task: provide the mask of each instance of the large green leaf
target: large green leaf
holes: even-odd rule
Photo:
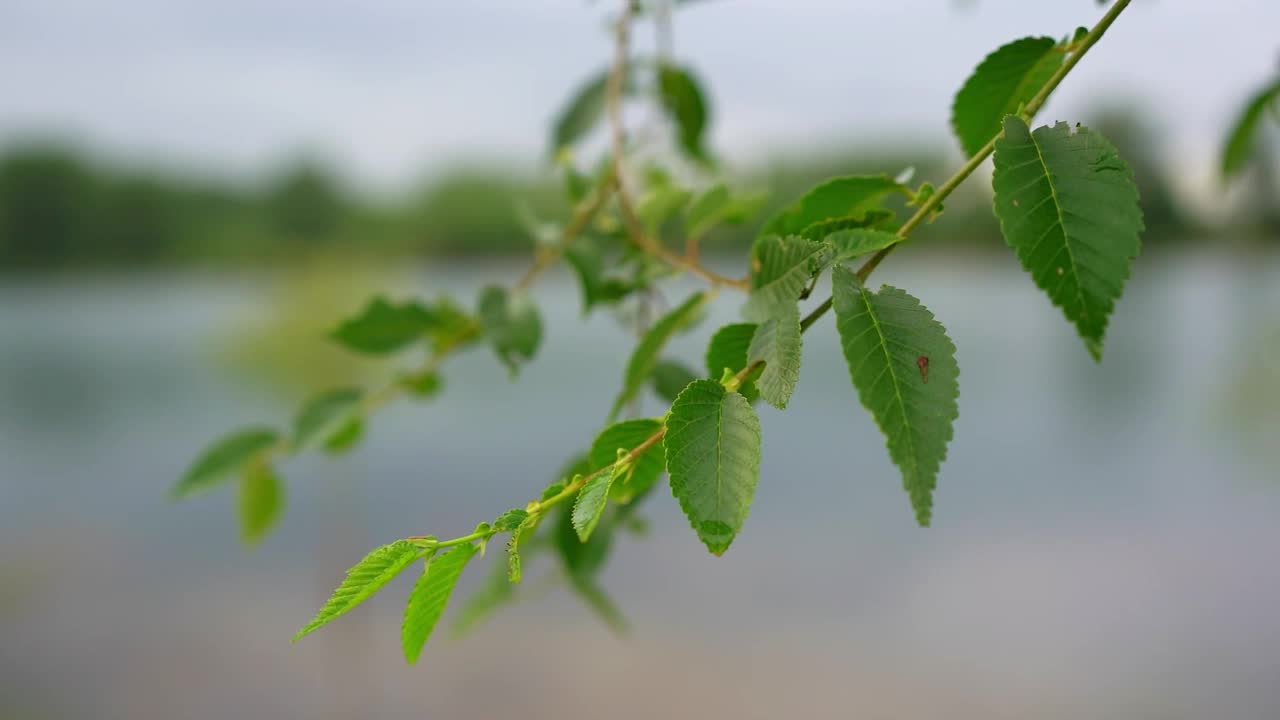
[[[831,246],[796,236],[785,237],[767,236],[758,240],[753,247],[750,295],[742,311],[744,318],[757,323],[787,312],[797,304],[800,295],[812,278],[824,268],[832,256]]]
[[[589,455],[590,470],[597,470],[615,462],[618,450],[631,450],[642,444],[662,428],[661,420],[653,418],[637,418],[618,422],[606,427],[594,440]],[[633,459],[630,472],[612,484],[609,496],[615,501],[625,503],[646,493],[656,482],[665,469],[665,460],[660,447],[653,447]]]
[[[1232,127],[1223,148],[1221,159],[1221,170],[1223,178],[1229,178],[1241,170],[1249,159],[1257,129],[1265,112],[1269,107],[1277,111],[1277,118],[1280,118],[1280,109],[1276,106],[1280,98],[1280,79],[1256,92],[1242,110]]]
[[[706,159],[706,152],[702,141],[708,118],[707,105],[703,92],[697,80],[688,69],[667,63],[659,65],[658,74],[659,94],[663,106],[671,116],[677,125],[679,143],[682,149],[694,158]]]
[[[665,345],[674,334],[690,325],[700,318],[701,311],[708,297],[705,293],[699,292],[692,295],[681,304],[659,319],[643,336],[632,353],[624,375],[623,386],[610,412],[610,419],[616,417],[623,407],[635,397],[651,374]]]
[[[375,549],[349,570],[345,578],[313,619],[293,637],[294,642],[349,611],[374,594],[393,579],[411,563],[423,556],[424,550],[406,540],[399,540]]]
[[[742,527],[750,509],[759,475],[761,435],[759,421],[749,402],[740,394],[728,391],[716,380],[701,380],[690,385],[677,399],[671,409],[664,438],[665,452],[673,493],[700,538],[713,554],[720,555],[726,551]]]
[[[1004,134],[995,146],[994,205],[1005,238],[1036,283],[1076,326],[1095,360],[1101,357],[1103,339],[1110,314],[1129,275],[1130,262],[1139,252],[1143,219],[1131,170],[1106,140],[1087,128],[1060,123],[1031,132],[1022,120],[1011,115],[1004,120]]]
[[[766,363],[756,383],[761,398],[780,409],[785,408],[798,381],[801,362],[801,333],[798,309],[794,305],[790,310],[764,321],[754,333],[748,352],[748,363],[762,361]]]
[[[405,610],[402,627],[402,648],[407,662],[411,665],[416,663],[425,644],[443,613],[456,583],[467,564],[478,550],[477,545],[464,544],[429,559],[423,572],[410,593]]]
[[[955,349],[942,326],[919,301],[901,290],[887,286],[874,293],[865,288],[854,272],[841,265],[833,271],[833,302],[843,353],[862,404],[870,411],[885,436],[890,457],[900,469],[919,524],[926,527],[931,520],[932,498],[937,473],[953,434],[953,423],[958,415],[958,369],[954,357]]]
[[[242,539],[249,544],[257,543],[273,528],[280,518],[284,505],[284,484],[268,462],[252,462],[246,467],[241,479],[239,510],[241,525]]]
[[[1055,40],[1049,37],[1026,37],[1004,45],[986,57],[972,73],[956,96],[952,108],[951,124],[965,154],[973,156],[1000,132],[1003,118],[1018,111],[1019,106],[1030,100],[1061,65],[1064,57]]]
[[[394,304],[383,297],[374,297],[360,314],[343,322],[331,333],[332,337],[348,349],[369,354],[384,354],[394,352],[424,338],[436,325],[436,320],[430,309],[414,301]]]
[[[478,306],[480,316],[494,351],[514,376],[520,364],[533,358],[541,342],[542,324],[536,307],[524,292],[509,293],[504,287],[488,286],[481,291]]]
[[[317,441],[328,441],[350,424],[353,418],[357,419],[363,392],[355,388],[339,388],[318,394],[306,402],[294,420],[293,450],[300,450]]]
[[[834,178],[816,186],[795,202],[778,213],[766,223],[761,232],[762,235],[798,235],[811,225],[824,221],[849,217],[880,209],[884,199],[895,192],[910,196],[911,192],[906,186],[885,175],[874,176],[849,176]]]
[[[255,427],[233,432],[212,444],[198,457],[171,492],[177,499],[193,492],[210,488],[233,478],[263,452],[276,446],[280,440],[280,436],[273,428]]]

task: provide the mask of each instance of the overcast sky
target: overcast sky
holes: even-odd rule
[[[531,163],[544,148],[547,125],[565,94],[609,58],[604,19],[615,3],[604,0],[0,0],[0,145],[36,133],[66,136],[114,157],[178,164],[237,174],[257,172],[302,149],[315,150],[370,186],[395,187],[470,156],[518,157]],[[733,158],[749,161],[786,147],[811,147],[849,137],[924,136],[952,146],[946,122],[951,96],[978,60],[1002,43],[1023,35],[1060,35],[1095,21],[1103,11],[1093,0],[715,0],[690,6],[676,14],[676,55],[699,70],[714,98],[713,145]],[[1192,166],[1205,166],[1230,117],[1247,93],[1280,68],[1280,0],[1137,0],[1055,97],[1041,119],[1077,119],[1079,110],[1099,99],[1131,99],[1151,107]]]

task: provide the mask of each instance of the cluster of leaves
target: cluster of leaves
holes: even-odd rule
[[[376,549],[358,563],[298,638],[349,611],[420,559],[424,569],[407,602],[403,628],[404,656],[413,663],[438,622],[461,573],[495,536],[506,535],[508,561],[463,611],[459,625],[465,628],[511,599],[531,556],[554,547],[571,587],[615,626],[623,621],[596,581],[617,530],[643,527],[636,510],[664,475],[698,539],[715,555],[724,554],[744,527],[759,480],[762,438],[758,402],[785,410],[800,378],[803,333],[830,309],[855,394],[879,426],[920,526],[931,522],[936,481],[958,418],[959,376],[954,344],[941,323],[921,301],[900,288],[867,286],[869,272],[917,225],[942,211],[942,200],[989,154],[994,155],[994,209],[1006,241],[1033,280],[1076,328],[1093,357],[1100,359],[1109,317],[1122,291],[1144,227],[1132,173],[1108,141],[1087,127],[1060,123],[1032,128],[1028,123],[1050,92],[1128,3],[1120,0],[1097,27],[1062,38],[1028,37],[998,48],[979,65],[956,96],[951,119],[958,142],[972,160],[946,184],[912,187],[888,175],[836,177],[816,186],[764,222],[751,250],[742,319],[711,334],[702,373],[665,357],[671,338],[698,323],[716,291],[696,292],[655,320],[639,337],[599,435],[536,499],[449,541],[426,536],[403,539]],[[659,169],[646,172],[635,209],[637,229],[627,225],[628,204],[602,202],[607,192],[623,193],[617,159],[590,176],[566,163],[566,189],[579,208],[564,226],[529,219],[541,259],[562,253],[580,277],[585,313],[598,306],[646,301],[662,278],[697,262],[691,252],[673,264],[669,244],[674,237],[697,240],[718,224],[746,220],[758,201],[712,181],[696,192]],[[437,391],[436,363],[443,355],[485,337],[513,373],[536,352],[542,328],[537,311],[524,291],[485,288],[473,315],[442,299],[431,305],[377,301],[334,332],[334,338],[356,352],[389,353],[422,343],[429,351],[427,364],[394,387],[425,396]],[[350,389],[318,396],[299,413],[291,440],[258,428],[238,433],[209,449],[179,486],[180,494],[208,486],[239,471],[244,479],[246,535],[262,534],[262,497],[279,496],[269,458],[314,444],[343,450],[358,436],[371,399]],[[702,145],[708,106],[691,72],[670,64],[625,66],[626,91],[642,93],[644,70],[651,70],[649,86],[675,126],[674,147],[700,162],[711,158]],[[610,81],[605,71],[576,93],[557,123],[552,143],[560,157],[602,120]],[[648,387],[670,405],[662,417],[618,419]],[[833,294],[806,313],[802,308],[821,276],[830,273]],[[916,209],[910,219],[899,223],[891,199]],[[872,258],[856,270],[850,263],[868,255]]]

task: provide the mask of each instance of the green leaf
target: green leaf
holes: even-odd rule
[[[479,301],[479,313],[495,352],[514,378],[520,364],[533,358],[541,341],[542,325],[537,309],[524,292],[510,293],[504,288],[490,285],[482,290]]]
[[[748,365],[748,353],[757,325],[752,323],[739,323],[724,326],[715,333],[709,343],[705,357],[708,373],[713,378],[721,377],[726,369],[735,374]],[[750,401],[754,401],[758,395],[753,376],[748,378],[737,391]]]
[[[354,388],[341,388],[324,392],[314,396],[305,403],[295,418],[294,427],[293,450],[299,451],[320,440],[328,440],[338,431],[348,425],[352,418],[358,416],[363,395],[361,390]]]
[[[768,221],[761,231],[761,235],[797,235],[816,222],[864,215],[869,211],[878,210],[886,197],[894,193],[901,193],[909,197],[912,193],[906,186],[885,175],[873,176],[849,176],[834,178],[816,186],[791,205],[781,211]]]
[[[588,577],[570,576],[570,586],[575,592],[596,615],[601,618],[612,631],[621,634],[626,632],[628,628],[628,623],[617,606],[603,589]]]
[[[437,372],[433,370],[424,370],[404,375],[400,380],[401,386],[413,396],[419,399],[426,399],[437,395],[443,387],[443,381]]]
[[[841,265],[833,273],[833,302],[843,353],[862,404],[870,411],[886,438],[890,457],[900,469],[920,526],[929,525],[937,472],[945,456],[958,412],[958,369],[954,357],[955,350],[943,327],[917,299],[898,289],[886,286],[874,294],[865,288],[854,272]]]
[[[614,303],[626,297],[636,289],[636,284],[623,279],[606,275],[604,254],[597,240],[583,236],[575,239],[566,249],[564,253],[565,258],[579,277],[582,293],[584,313],[590,311],[595,305]]]
[[[613,482],[619,473],[616,464],[614,468],[598,473],[585,483],[579,492],[571,513],[571,522],[581,542],[587,542],[598,524],[607,502]]]
[[[816,241],[822,241],[834,234],[844,230],[859,228],[877,228],[891,224],[896,215],[892,211],[880,209],[870,209],[852,215],[815,222],[809,225],[798,234],[802,237]]]
[[[529,514],[526,510],[518,508],[512,508],[496,518],[492,525],[493,529],[497,532],[512,532],[518,528],[529,518]]]
[[[642,418],[622,421],[608,426],[594,439],[589,456],[589,466],[592,471],[611,465],[616,461],[618,449],[631,450],[641,445],[662,428],[662,421],[652,418]],[[609,497],[617,502],[626,503],[647,493],[665,470],[665,459],[660,447],[654,446],[633,459],[629,473],[612,484]]]
[[[825,240],[835,251],[835,261],[842,261],[880,250],[902,241],[896,234],[874,229],[859,228],[836,231],[826,236]]]
[[[1130,263],[1139,251],[1143,219],[1131,170],[1104,138],[1087,128],[1060,123],[1031,132],[1021,119],[1013,116],[1005,118],[1003,138],[996,142],[993,181],[995,210],[1006,242],[1014,249],[1024,268],[1077,328],[1091,354],[1099,360],[1109,316],[1129,274]]]
[[[572,508],[565,504],[559,514],[554,537],[555,545],[566,571],[570,577],[588,579],[594,576],[603,565],[611,549],[613,533],[613,512],[606,512],[597,524],[595,530],[585,543],[581,540],[572,521]]]
[[[510,568],[496,566],[490,576],[466,601],[455,615],[451,634],[455,637],[464,636],[499,609],[511,604],[517,599],[516,586],[510,579]]]
[[[401,634],[403,651],[407,662],[411,665],[416,663],[425,644],[443,613],[456,583],[467,564],[478,550],[473,544],[464,544],[429,559],[423,573],[411,591],[405,610]]]
[[[608,71],[601,71],[579,86],[561,111],[554,123],[551,141],[551,149],[553,154],[575,143],[591,131],[601,120],[604,114],[607,96]]]
[[[650,236],[657,236],[664,223],[683,210],[692,196],[690,192],[683,188],[668,184],[656,186],[647,192],[641,197],[636,210],[636,214]]]
[[[293,637],[294,642],[349,611],[374,594],[393,579],[411,563],[423,556],[425,551],[407,540],[399,540],[375,549],[349,570],[345,578],[314,618]]]
[[[748,514],[759,477],[761,435],[759,421],[749,402],[738,393],[728,391],[716,380],[700,380],[689,386],[677,399],[671,409],[664,438],[666,458],[673,493],[700,538],[713,554],[720,555],[726,551],[741,528]]]
[[[331,337],[350,350],[370,354],[384,354],[394,352],[424,338],[435,325],[435,318],[428,308],[411,300],[397,305],[380,296],[372,299],[360,314],[343,322],[331,333]]]
[[[696,197],[686,210],[685,226],[688,237],[701,237],[717,225],[723,223],[741,223],[757,212],[766,198],[762,193],[735,197],[724,183],[717,183]]]
[[[1221,171],[1223,179],[1228,179],[1239,172],[1244,167],[1250,156],[1256,132],[1264,113],[1268,107],[1275,107],[1280,97],[1280,79],[1263,88],[1250,98],[1233,125],[1224,145],[1221,157]]]
[[[651,373],[651,379],[655,393],[668,403],[673,402],[675,398],[689,383],[699,378],[691,370],[679,362],[668,360],[662,360],[655,365]]]
[[[252,462],[247,466],[241,479],[239,509],[242,539],[247,543],[254,544],[261,540],[275,525],[281,517],[284,504],[284,485],[272,467],[267,462]]]
[[[753,248],[750,296],[742,311],[744,318],[757,323],[787,312],[797,304],[800,295],[811,279],[823,269],[830,260],[832,253],[828,245],[796,236],[787,237],[768,236],[758,239]]]
[[[1063,62],[1064,55],[1052,37],[1026,37],[1004,45],[986,57],[972,73],[956,96],[952,108],[951,124],[965,154],[972,157],[1000,132],[1003,118],[1016,112],[1037,93]]]
[[[616,399],[610,414],[610,419],[616,417],[623,407],[635,397],[653,371],[660,354],[671,337],[679,331],[691,325],[700,318],[700,312],[707,299],[706,293],[699,292],[693,294],[680,305],[669,312],[650,327],[634,349],[625,371],[622,389]]]
[[[675,121],[677,126],[679,143],[682,149],[692,157],[705,160],[707,156],[702,141],[708,119],[707,104],[699,83],[689,70],[664,62],[658,68],[658,78],[660,98],[663,106]]]
[[[333,455],[339,455],[351,450],[364,435],[365,421],[359,416],[353,416],[348,421],[325,440],[323,447],[326,452]]]
[[[754,333],[748,352],[748,364],[763,360],[765,365],[756,383],[761,398],[780,409],[785,408],[798,381],[801,362],[801,332],[798,308],[794,307],[763,322]]]
[[[525,537],[534,533],[541,519],[540,515],[530,516],[526,515],[523,521],[511,531],[511,535],[507,543],[508,561],[507,576],[508,582],[519,584],[522,580],[522,562],[520,552],[520,546]]]
[[[176,498],[181,498],[191,493],[213,487],[236,476],[250,462],[261,454],[277,445],[280,440],[279,434],[273,429],[262,427],[253,427],[234,432],[216,441],[199,456],[170,493]]]

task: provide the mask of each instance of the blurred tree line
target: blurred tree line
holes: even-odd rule
[[[258,264],[286,261],[319,249],[335,249],[372,257],[495,255],[528,252],[531,241],[518,220],[518,203],[542,218],[562,217],[566,209],[558,181],[550,171],[537,177],[493,168],[460,168],[396,198],[369,198],[352,191],[334,171],[314,162],[299,162],[261,182],[229,182],[158,170],[123,169],[99,163],[66,145],[44,144],[11,147],[0,153],[0,271],[197,263]],[[915,181],[943,177],[954,162],[946,153],[904,144],[900,148],[792,157],[735,175],[736,184],[768,191],[771,202],[760,217],[832,175],[914,170]],[[1143,240],[1150,245],[1205,238],[1225,229],[1206,227],[1179,203],[1152,132],[1130,111],[1110,110],[1097,114],[1091,124],[1112,140],[1137,174],[1148,230]],[[947,239],[935,246],[976,248],[1001,244],[987,189],[974,182],[949,199],[946,212],[923,232]],[[1271,162],[1261,162],[1241,212],[1233,214],[1232,236],[1280,241],[1280,188]],[[708,247],[739,251],[749,243],[754,224],[722,232]]]

